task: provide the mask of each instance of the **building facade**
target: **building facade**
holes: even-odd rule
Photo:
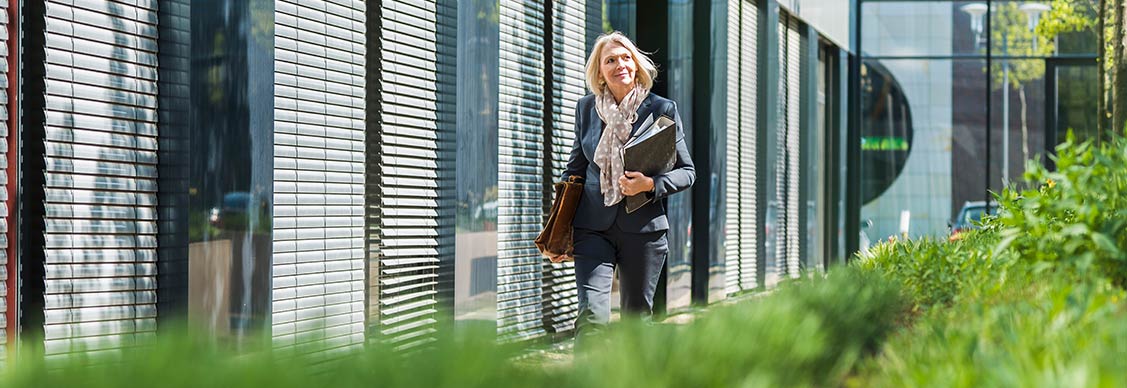
[[[186,321],[190,330],[224,341],[266,340],[281,348],[351,349],[374,341],[405,350],[428,343],[446,326],[492,324],[500,340],[513,341],[568,335],[578,311],[573,266],[545,261],[533,245],[574,139],[574,106],[586,91],[583,68],[595,38],[606,31],[622,30],[656,61],[661,71],[653,91],[677,102],[698,174],[694,188],[669,198],[670,251],[656,298],[659,311],[669,312],[775,286],[779,281],[841,262],[866,244],[894,234],[941,235],[958,202],[999,188],[998,146],[1015,162],[1054,143],[1058,125],[1027,124],[1050,105],[1055,122],[1084,126],[1082,97],[1023,92],[1037,88],[1094,84],[1083,68],[1066,67],[1091,55],[1049,50],[1021,54],[1021,62],[1049,64],[1055,78],[1021,82],[1022,115],[1003,122],[968,96],[986,96],[997,62],[996,46],[954,32],[971,22],[962,2],[770,0],[553,0],[549,1],[177,0],[12,0],[5,3],[4,144],[2,271],[2,358],[21,345],[55,358],[74,353],[115,353]],[[898,15],[923,13],[936,27],[914,36]],[[1024,145],[996,146],[990,134],[1013,124]],[[1008,1],[986,1],[987,8],[1020,20]],[[991,163],[980,172],[962,173],[975,159]]]

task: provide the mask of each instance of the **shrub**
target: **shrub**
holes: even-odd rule
[[[992,247],[997,243],[997,234],[994,228],[988,226],[984,229],[965,232],[960,240],[950,241],[925,238],[914,240],[895,240],[874,246],[853,264],[863,270],[874,272],[897,284],[908,299],[912,302],[914,311],[919,312],[938,305],[942,306],[953,302],[968,285],[990,285],[993,281],[992,277],[1005,272],[1012,263],[1007,256],[994,256]]]
[[[885,345],[879,357],[867,361],[846,385],[889,387],[932,385],[964,387],[993,386],[1116,386],[1127,380],[1127,361],[1121,356],[1127,349],[1127,322],[1124,318],[1127,272],[1124,250],[1127,245],[1127,189],[1127,141],[1120,136],[1100,145],[1090,142],[1076,143],[1070,133],[1066,142],[1057,148],[1056,172],[1031,163],[1027,169],[1025,189],[1008,189],[998,196],[1000,214],[965,241],[946,243],[932,240],[890,243],[878,247],[857,265],[900,283],[920,306],[943,306],[925,310],[909,329],[899,333]]]
[[[1069,133],[1066,141],[1057,147],[1056,165],[1058,171],[1051,171],[1031,161],[1024,176],[1030,187],[1021,191],[1009,190],[1001,195],[1002,210],[996,221],[1001,233],[1000,251],[1012,251],[1017,257],[1035,263],[1040,271],[1052,271],[1069,273],[1083,277],[1104,276],[1120,287],[1127,285],[1127,257],[1124,250],[1127,246],[1127,140],[1120,136],[1098,145],[1089,141],[1076,144],[1074,134]]]
[[[849,386],[882,387],[924,386],[985,387],[999,386],[1014,387],[1115,386],[1127,380],[1127,363],[1121,356],[1127,349],[1127,323],[1124,319],[1123,291],[1118,288],[1085,283],[1075,284],[1062,276],[1008,283],[1002,292],[991,294],[990,298],[971,299],[943,309],[933,309],[915,323],[911,329],[892,338],[883,349],[880,356],[863,364],[857,377],[850,381]]]

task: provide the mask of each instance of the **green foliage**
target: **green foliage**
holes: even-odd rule
[[[605,345],[595,347],[578,359],[576,386],[639,387],[802,387],[839,385],[860,358],[876,349],[880,342],[894,329],[895,319],[904,309],[896,289],[879,277],[842,267],[825,278],[813,278],[785,285],[773,294],[755,302],[717,308],[706,316],[686,326],[646,326],[635,321],[607,335]]]
[[[428,350],[405,356],[382,346],[371,346],[363,350],[321,350],[310,353],[308,348],[297,351],[246,350],[236,353],[191,336],[171,334],[161,336],[154,342],[112,358],[99,357],[89,358],[74,357],[46,362],[31,354],[21,354],[18,363],[0,375],[0,387],[95,387],[117,388],[158,386],[165,387],[240,387],[300,388],[325,386],[334,387],[494,387],[541,386],[547,384],[546,374],[521,369],[507,361],[520,351],[519,347],[499,345],[494,342],[495,328],[468,329],[457,336],[447,332]]]
[[[1088,0],[1051,0],[1050,9],[1043,17],[1036,31],[1045,39],[1052,39],[1063,33],[1085,31],[1094,31],[1098,26],[1098,3]]]
[[[786,284],[770,296],[716,308],[695,321],[683,326],[653,325],[629,320],[590,341],[570,367],[544,368],[513,360],[529,350],[519,345],[497,345],[495,328],[443,330],[443,336],[428,349],[407,356],[375,344],[360,350],[328,350],[309,347],[295,351],[245,350],[237,354],[186,335],[161,335],[158,340],[116,358],[74,358],[40,363],[35,355],[21,354],[20,362],[0,376],[0,387],[126,387],[135,386],[190,387],[371,387],[520,387],[543,386],[568,387],[618,386],[679,387],[778,386],[826,386],[839,384],[864,354],[871,354],[894,327],[894,319],[902,309],[897,290],[874,275],[844,268],[825,278],[804,279]]]
[[[960,239],[950,242],[931,238],[901,241],[895,240],[872,247],[867,255],[862,256],[856,265],[863,270],[875,272],[896,283],[913,303],[915,311],[923,311],[937,305],[941,307],[952,302],[967,285],[981,284],[997,274],[1006,272],[1012,261],[1002,257],[993,257],[992,248],[997,241],[996,228],[989,227],[983,230],[974,230],[963,233]]]
[[[1046,36],[1036,33],[1036,29],[1030,31],[1028,15],[1020,10],[1019,3],[1001,2],[995,4],[992,15],[994,27],[990,32],[992,41],[994,46],[992,50],[995,55],[1010,56],[1044,56],[1051,55],[1055,50],[1054,40],[1052,36]],[[1023,84],[1044,78],[1045,62],[1041,60],[1001,60],[994,63],[991,69],[992,85],[993,89],[1001,89],[1004,81],[1004,67],[1008,67],[1010,71],[1009,77],[1010,87],[1015,89],[1020,88]],[[1044,23],[1039,21],[1038,26]]]
[[[971,387],[1040,387],[1117,386],[1127,379],[1127,369],[1122,356],[1127,347],[1127,323],[1124,319],[1123,293],[1121,289],[1086,283],[1077,283],[1058,277],[1038,279],[1026,276],[1020,281],[1007,281],[1001,292],[990,293],[988,297],[971,299],[944,309],[934,309],[918,320],[911,330],[890,340],[880,356],[863,365],[855,379],[848,385],[874,387],[932,386]]]
[[[1027,189],[1008,189],[997,197],[1001,207],[997,217],[987,219],[982,230],[953,243],[932,240],[889,243],[878,247],[857,265],[901,283],[919,306],[926,306],[909,327],[888,341],[878,357],[863,362],[846,386],[889,387],[938,385],[959,387],[1002,386],[1040,387],[1075,386],[1116,386],[1127,380],[1127,361],[1121,357],[1127,349],[1127,334],[1124,250],[1127,244],[1123,210],[1127,203],[1127,140],[1119,136],[1099,145],[1089,142],[1077,143],[1071,133],[1057,151],[1055,172],[1031,162],[1026,172]]]
[[[1031,187],[1020,192],[1008,191],[1001,198],[1002,210],[997,220],[1002,239],[997,250],[1009,250],[1019,257],[1035,263],[1041,271],[1074,272],[1080,276],[1105,276],[1118,286],[1127,285],[1127,257],[1123,251],[1127,246],[1127,140],[1118,136],[1099,145],[1090,142],[1076,143],[1074,135],[1069,133],[1066,142],[1057,147],[1056,171],[1051,171],[1035,163],[1029,163],[1024,177]]]

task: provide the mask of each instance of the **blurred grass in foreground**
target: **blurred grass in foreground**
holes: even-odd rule
[[[712,309],[687,325],[650,325],[627,320],[587,343],[571,365],[563,368],[546,368],[513,359],[529,350],[523,346],[494,344],[495,333],[487,329],[446,330],[430,349],[406,356],[378,346],[326,356],[262,350],[233,353],[185,335],[161,335],[151,344],[131,351],[103,365],[90,365],[95,359],[75,358],[67,361],[37,362],[27,355],[0,376],[0,385],[7,387],[192,387],[205,386],[282,388],[320,386],[343,387],[515,387],[544,386],[573,387],[616,386],[679,387],[776,386],[821,386],[838,384],[865,352],[872,352],[893,327],[892,322],[902,309],[897,292],[876,276],[842,268],[824,279],[804,279],[785,284],[771,296]]]

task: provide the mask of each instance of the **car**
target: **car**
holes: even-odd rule
[[[988,207],[986,201],[967,201],[954,219],[948,223],[950,230],[950,240],[958,240],[963,232],[979,228],[984,215],[997,215],[998,205],[992,202]]]

